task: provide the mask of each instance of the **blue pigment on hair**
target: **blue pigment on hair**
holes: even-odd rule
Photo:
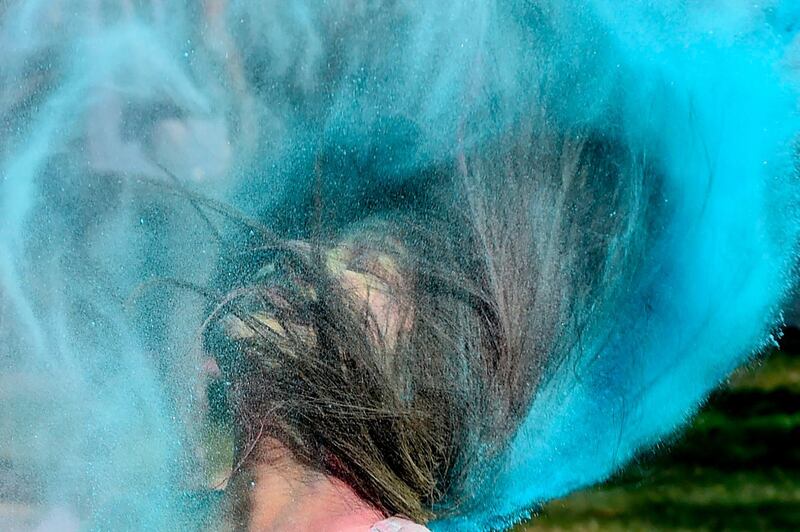
[[[358,220],[371,198],[429,187],[433,170],[467,150],[491,153],[536,109],[546,109],[549,126],[559,131],[581,130],[622,143],[632,153],[644,154],[663,174],[661,237],[644,251],[615,300],[599,302],[587,332],[557,367],[550,368],[513,440],[503,454],[475,467],[473,499],[462,515],[432,523],[432,530],[479,530],[516,523],[538,504],[603,480],[686,422],[709,392],[740,364],[771,343],[793,280],[799,227],[796,158],[800,11],[791,0],[746,2],[491,0],[387,2],[383,9],[365,1],[157,2],[27,0],[7,2],[0,10],[0,40],[4,56],[0,70],[0,360],[8,398],[0,409],[5,445],[27,465],[20,477],[35,488],[44,509],[78,508],[90,529],[156,530],[202,526],[177,493],[203,484],[198,389],[203,358],[197,336],[206,311],[204,299],[158,282],[170,278],[205,287],[211,278],[220,247],[190,201],[175,201],[174,189],[214,200],[296,235],[309,215],[320,153],[335,167],[326,189],[338,193],[342,220]]]

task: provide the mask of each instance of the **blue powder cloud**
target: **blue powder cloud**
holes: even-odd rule
[[[145,296],[144,310],[130,311],[128,297],[155,276],[208,282],[219,248],[191,206],[178,207],[149,182],[169,183],[163,165],[180,178],[180,186],[268,220],[282,220],[288,229],[305,215],[318,153],[339,153],[344,176],[338,184],[344,196],[389,187],[425,187],[425,170],[452,159],[462,149],[490,152],[536,108],[546,108],[553,126],[564,131],[583,129],[615,137],[656,162],[664,173],[662,237],[642,255],[639,266],[625,281],[626,290],[589,319],[591,331],[545,381],[508,451],[474,473],[474,503],[465,515],[431,525],[436,530],[482,529],[514,522],[536,504],[603,479],[685,421],[712,387],[769,340],[792,280],[798,225],[794,149],[797,121],[800,10],[788,2],[661,2],[466,0],[461,2],[235,1],[217,13],[214,2],[28,1],[1,7],[0,41],[6,54],[0,74],[2,126],[0,140],[0,287],[5,345],[0,356],[10,374],[35,375],[49,383],[48,400],[11,402],[5,430],[16,447],[31,447],[36,479],[50,504],[81,504],[99,528],[166,528],[182,517],[180,503],[166,503],[185,483],[199,437],[192,392],[200,359],[193,337],[202,319],[202,301],[173,292]]]

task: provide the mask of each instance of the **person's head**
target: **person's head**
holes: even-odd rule
[[[602,166],[609,157],[609,146],[529,135],[518,140],[504,156],[463,158],[451,168],[449,202],[429,201],[435,208],[399,214],[385,212],[340,230],[327,238],[311,237],[308,241],[265,239],[255,262],[215,310],[207,339],[226,379],[238,434],[237,455],[241,463],[271,460],[257,449],[259,440],[276,441],[307,468],[342,480],[385,515],[401,514],[422,522],[459,513],[482,482],[491,482],[493,458],[503,451],[522,419],[547,368],[557,364],[586,323],[575,323],[578,307],[602,291],[615,291],[615,271],[625,259],[611,243],[641,215],[639,197],[616,180],[622,164]],[[597,206],[595,194],[609,199]]]

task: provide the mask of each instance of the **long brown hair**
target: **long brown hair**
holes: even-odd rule
[[[311,236],[303,242],[270,236],[255,246],[259,259],[235,278],[234,285],[214,310],[207,335],[208,349],[216,354],[229,388],[228,394],[238,432],[237,459],[244,460],[260,438],[275,438],[308,468],[341,478],[384,514],[401,514],[421,522],[457,514],[470,504],[473,490],[492,479],[492,465],[514,434],[547,371],[558,366],[588,323],[577,323],[575,316],[588,314],[579,306],[620,288],[614,278],[647,239],[635,233],[650,202],[642,198],[643,182],[655,175],[640,159],[616,149],[613,141],[584,134],[557,137],[530,126],[517,131],[503,152],[485,156],[463,153],[449,166],[442,169],[441,189],[430,191],[427,206],[398,213],[384,212],[337,229],[324,228],[319,212]],[[373,305],[364,291],[380,291],[384,307]],[[347,275],[361,276],[362,284],[347,282]],[[628,248],[616,245],[625,237]]]

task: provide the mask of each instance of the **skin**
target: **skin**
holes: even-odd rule
[[[248,530],[254,532],[302,530],[361,532],[369,532],[373,524],[385,518],[379,512],[360,499],[351,488],[339,480],[320,474],[309,474],[300,465],[286,458],[280,465],[263,463],[254,467],[255,482],[250,494],[250,512]]]
[[[301,531],[333,532],[427,532],[427,528],[398,517],[386,518],[382,513],[359,497],[353,489],[340,480],[309,470],[294,460],[281,444],[266,437],[254,452],[254,458],[250,464],[237,474],[226,491],[230,501],[246,501],[245,509],[239,517],[240,526],[230,525],[222,529],[239,530],[244,529],[250,532],[278,532]]]
[[[229,500],[241,525],[228,527],[234,529],[244,528],[251,532],[273,532],[310,530],[324,532],[425,532],[427,528],[398,517],[388,518],[358,496],[356,492],[341,480],[311,471],[296,461],[277,440],[262,437],[246,464],[233,478],[227,491]],[[382,254],[372,254],[364,261],[366,269],[350,269],[350,264],[353,260],[353,250],[344,244],[327,253],[326,262],[329,270],[355,300],[361,302],[372,317],[369,335],[389,349],[394,346],[400,332],[410,326],[411,305],[401,296],[405,281],[390,257]],[[244,339],[255,333],[247,324],[233,316],[227,316],[226,321],[226,333],[233,338]],[[286,335],[285,327],[273,317],[262,312],[249,316],[282,337]],[[312,339],[314,334],[293,325],[301,333]]]

